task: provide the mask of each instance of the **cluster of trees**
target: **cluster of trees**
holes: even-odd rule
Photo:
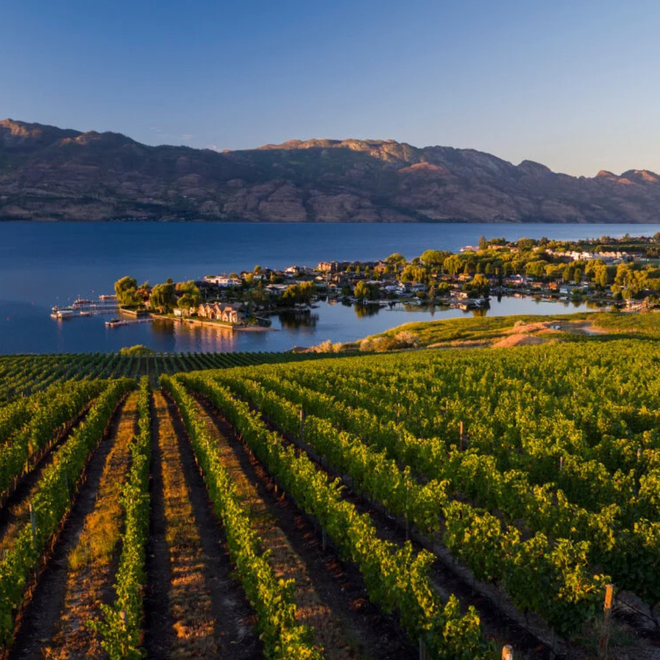
[[[313,282],[309,281],[310,282],[302,282],[298,284],[292,285],[285,290],[282,296],[282,301],[291,304],[309,304],[316,293],[316,288]]]
[[[464,290],[485,294],[488,290],[488,279],[484,276],[497,276],[501,284],[504,277],[515,275],[527,276],[538,280],[577,284],[588,283],[601,290],[611,289],[615,298],[634,298],[642,296],[645,291],[660,291],[660,271],[656,266],[637,262],[609,265],[599,258],[580,261],[567,261],[562,252],[587,250],[594,251],[636,249],[648,254],[657,248],[652,241],[660,243],[660,232],[651,239],[645,239],[649,245],[639,243],[643,239],[601,237],[596,243],[587,241],[571,242],[551,241],[546,238],[536,239],[523,238],[514,243],[507,243],[503,237],[487,240],[483,236],[479,242],[479,250],[457,254],[438,250],[428,250],[409,262],[399,253],[392,254],[385,261],[403,282],[420,282],[436,288],[433,293],[437,295],[442,284],[436,281],[443,275],[454,277],[465,274],[474,278],[463,286]]]
[[[148,281],[138,287],[136,278],[126,276],[117,281],[114,286],[116,296],[120,305],[128,307],[138,306],[144,304],[145,299],[148,299],[150,287]]]
[[[175,307],[189,311],[198,307],[202,301],[202,297],[198,287],[191,281],[175,284],[170,277],[166,282],[152,287],[147,282],[138,287],[135,278],[125,276],[116,282],[114,288],[120,306],[129,307],[143,306],[148,299],[150,308],[161,313],[171,313]]]

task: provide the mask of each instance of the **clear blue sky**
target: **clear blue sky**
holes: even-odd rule
[[[85,130],[115,130],[147,144],[181,144],[222,149],[249,148],[294,138],[390,138],[420,146],[436,144],[485,150],[515,163],[527,158],[571,174],[593,175],[599,170],[660,169],[660,78],[659,69],[660,3],[656,0],[203,0],[0,0],[0,116]]]

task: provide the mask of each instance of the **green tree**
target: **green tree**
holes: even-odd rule
[[[140,300],[136,293],[137,289],[137,283],[136,279],[128,276],[126,276],[115,282],[114,286],[117,299],[120,305],[129,306],[139,304]]]
[[[480,274],[475,274],[472,280],[468,285],[470,288],[470,290],[484,296],[489,294],[490,290],[490,284],[488,280],[484,275]]]
[[[405,256],[400,253],[394,253],[387,257],[385,261],[389,263],[401,265],[406,263]]]
[[[633,280],[633,272],[629,265],[621,262],[617,268],[616,275],[614,279],[614,283],[620,286],[629,286]]]
[[[282,301],[288,303],[309,304],[316,293],[316,288],[313,282],[302,282],[302,283],[290,286],[284,292],[282,296]]]
[[[445,260],[451,253],[430,249],[422,253],[420,260],[426,266],[436,271],[442,268]]]
[[[163,284],[159,284],[153,287],[150,298],[150,307],[157,310],[161,313],[167,313],[171,311],[176,304],[174,283],[171,280]]]
[[[461,270],[462,266],[462,260],[458,255],[454,254],[444,260],[443,265],[443,270],[453,276],[454,276]]]
[[[180,295],[176,306],[185,311],[190,311],[195,309],[202,303],[202,297],[200,291],[193,281],[189,281],[185,283],[178,283],[176,286],[176,290]]]
[[[361,301],[369,298],[370,290],[368,286],[365,281],[361,280],[357,282],[354,290],[354,294],[357,299]]]

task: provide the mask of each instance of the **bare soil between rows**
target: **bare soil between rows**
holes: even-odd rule
[[[35,588],[30,601],[25,608],[19,622],[12,647],[8,656],[9,660],[44,660],[42,650],[54,636],[61,615],[66,593],[68,566],[67,556],[76,545],[83,529],[86,517],[93,511],[96,501],[96,496],[105,463],[114,442],[125,403],[125,399],[113,414],[109,431],[92,454],[88,462],[74,502]],[[106,596],[110,596],[109,588]]]
[[[238,438],[233,428],[215,408],[204,397],[198,396],[198,400],[209,415],[218,429],[226,438],[239,461],[246,476],[257,488],[260,497],[267,503],[281,528],[299,557],[305,564],[316,591],[346,631],[349,643],[355,649],[356,657],[366,657],[375,660],[412,660],[419,657],[419,651],[413,647],[398,623],[369,601],[363,578],[356,566],[341,559],[330,544],[323,551],[321,532],[287,495],[276,489],[275,485],[262,465]]]
[[[202,477],[195,461],[193,451],[173,402],[167,398],[168,409],[177,437],[185,479],[204,553],[204,573],[205,583],[211,595],[212,608],[216,623],[214,635],[221,650],[220,656],[240,660],[257,660],[263,657],[262,645],[254,625],[255,616],[239,584],[233,577],[233,568],[226,550],[224,533],[214,513]],[[145,596],[145,633],[144,644],[149,660],[166,660],[171,658],[170,651],[175,630],[169,607],[169,589],[172,574],[166,538],[166,520],[163,499],[162,457],[157,442],[159,424],[152,405],[152,463],[150,539],[147,552],[147,584]]]

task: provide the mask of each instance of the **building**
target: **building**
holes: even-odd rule
[[[222,275],[217,276],[208,276],[204,278],[206,282],[212,283],[221,288],[238,287],[242,285],[242,280],[239,278],[233,278]]]
[[[333,274],[339,271],[339,263],[335,261],[330,262],[322,262],[318,264],[317,269],[318,271]]]
[[[242,305],[237,305],[221,304],[221,303],[202,304],[198,307],[197,312],[198,317],[228,323],[237,324],[243,322],[245,318],[245,312]]]

